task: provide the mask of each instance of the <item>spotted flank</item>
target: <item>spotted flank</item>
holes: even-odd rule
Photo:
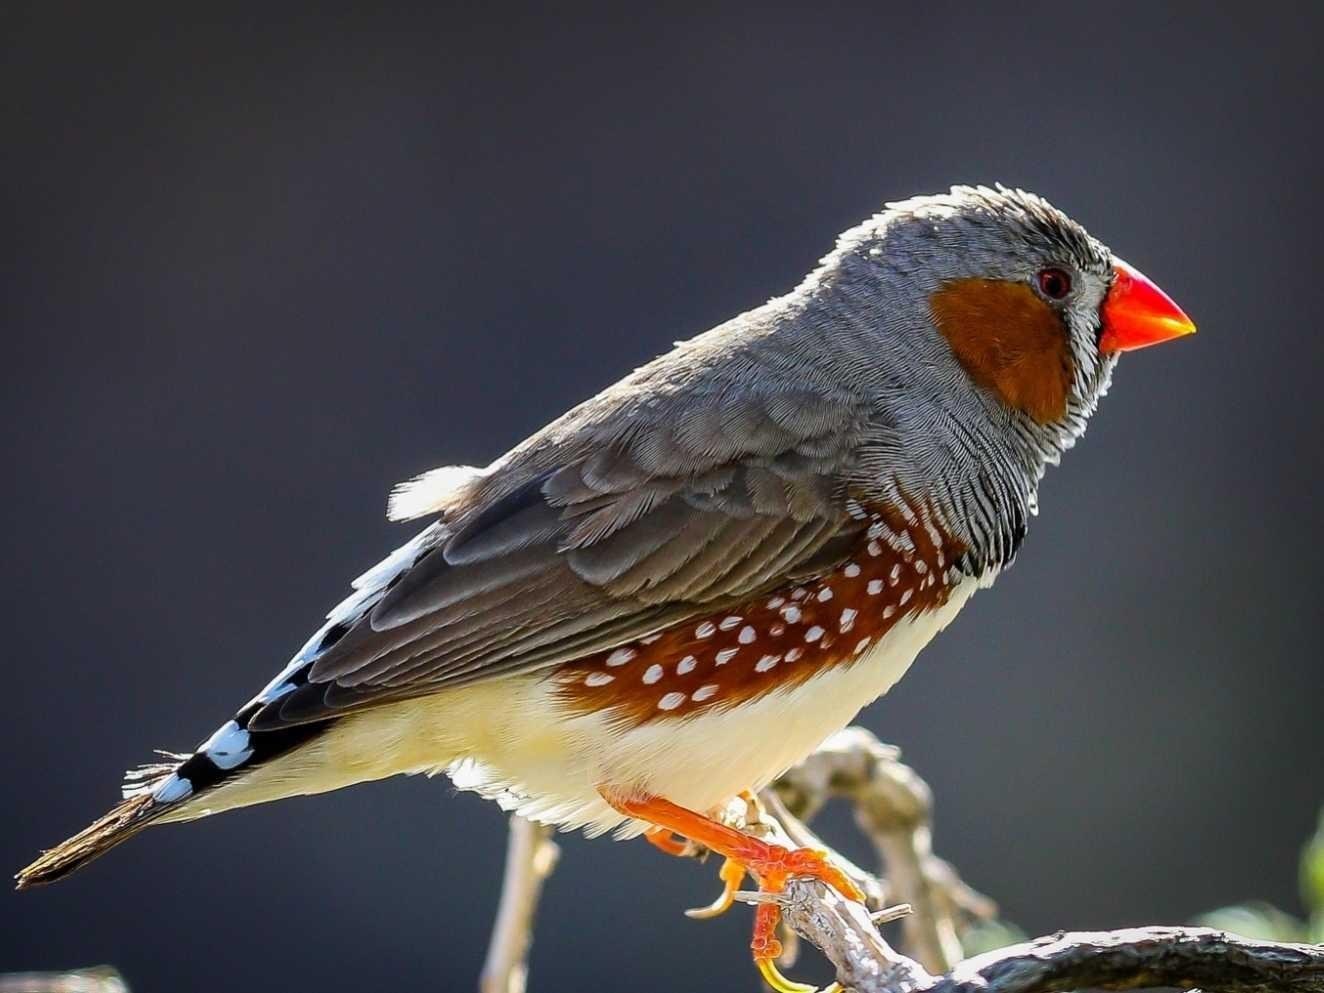
[[[626,727],[726,708],[801,684],[813,676],[837,666],[855,664],[903,618],[941,608],[963,575],[955,565],[966,551],[963,543],[946,532],[932,510],[902,500],[897,505],[859,510],[868,527],[846,559],[819,576],[761,595],[749,603],[708,616],[701,616],[623,646],[560,666],[554,675],[562,701],[577,713],[608,712]]]

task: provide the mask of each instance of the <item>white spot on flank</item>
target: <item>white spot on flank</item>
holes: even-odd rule
[[[706,621],[696,627],[695,632],[695,636],[701,639],[710,637],[716,632],[717,628],[712,622]]]
[[[183,799],[192,794],[193,788],[189,780],[176,774],[172,774],[151,792],[153,799],[161,803],[172,803]]]
[[[854,578],[860,575],[861,569],[859,565],[853,562],[851,562],[844,567],[843,571],[843,575],[849,578]]]
[[[687,655],[677,664],[676,675],[684,675],[694,670],[697,665],[697,659],[691,655]]]
[[[739,633],[737,639],[740,644],[750,644],[754,642],[757,636],[755,630],[752,626],[746,625]]]
[[[871,642],[871,638],[867,637],[862,639],[856,646],[854,650],[854,655],[860,655],[867,649]]]
[[[767,608],[774,611],[784,605],[786,601],[784,597],[776,596],[768,601]]]
[[[731,630],[742,622],[742,617],[733,615],[725,618],[719,623],[719,628],[724,631]]]
[[[584,681],[586,686],[595,687],[605,685],[614,681],[614,676],[604,672],[592,672],[587,675]]]
[[[659,633],[643,637],[639,639],[639,643],[644,646],[650,645],[661,639],[662,635]]]
[[[925,516],[923,523],[931,542],[936,548],[941,546],[942,542],[942,537],[931,521]]]
[[[804,598],[806,594],[806,590],[803,588],[797,588],[792,591],[791,596],[792,599],[798,601]]]
[[[782,610],[782,615],[786,622],[794,624],[799,622],[802,615],[800,609],[795,606],[788,606]]]
[[[841,614],[839,628],[843,633],[850,631],[858,614],[857,610],[850,608],[845,608]]]
[[[875,539],[881,536],[886,526],[879,521],[875,520],[875,522],[871,524],[867,530],[867,537],[870,539]]]
[[[902,606],[906,605],[911,599],[914,593],[914,589],[907,589],[902,595],[898,603]]]
[[[652,684],[660,681],[664,674],[663,667],[659,664],[654,664],[649,666],[642,676],[642,682],[646,684]]]
[[[936,563],[939,570],[945,566],[945,561],[944,556],[941,550],[938,550],[936,554]]]
[[[877,579],[868,581],[866,589],[869,595],[878,595],[883,590],[883,584],[881,580],[875,580]]]
[[[824,629],[818,625],[814,625],[806,631],[804,637],[806,642],[812,642],[816,641],[822,637],[824,633]]]
[[[922,575],[928,572],[928,566],[922,559],[916,561],[914,564],[914,568],[917,574]]]
[[[661,710],[673,710],[680,706],[686,699],[686,694],[677,692],[671,692],[662,696],[658,702],[657,707]]]
[[[834,594],[830,587],[825,587],[817,594],[817,599],[821,602],[826,602],[831,600]]]
[[[882,615],[883,619],[889,619],[896,613],[896,609],[895,605],[888,604],[884,609]]]
[[[693,692],[691,699],[696,702],[700,702],[708,699],[715,695],[719,689],[718,684],[705,684]]]
[[[882,546],[875,540],[869,542],[867,549],[870,556],[875,557],[880,556],[882,552]]]
[[[610,667],[618,667],[626,664],[636,657],[637,652],[631,648],[618,648],[609,655],[606,660],[606,665]]]
[[[894,586],[899,578],[901,569],[900,563],[895,563],[889,573],[889,580]]]
[[[715,664],[719,666],[723,665],[730,661],[738,653],[739,649],[734,647],[723,649],[716,653],[715,660]]]
[[[780,623],[774,623],[769,629],[769,634],[774,637],[779,637],[785,633],[786,628],[784,624]]]
[[[786,653],[785,658],[786,662],[796,662],[803,654],[803,649],[797,646],[792,648]]]
[[[765,672],[775,667],[781,659],[781,655],[763,655],[754,667],[755,672]]]

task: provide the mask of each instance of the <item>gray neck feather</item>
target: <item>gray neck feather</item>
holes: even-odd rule
[[[793,359],[820,372],[870,402],[873,413],[858,450],[855,482],[873,496],[892,501],[902,494],[934,506],[945,528],[969,546],[962,569],[974,576],[987,575],[1010,564],[1037,509],[1037,489],[1045,470],[1076,442],[1109,381],[1114,362],[1093,352],[1093,328],[1087,328],[1081,345],[1092,353],[1079,362],[1065,417],[1055,423],[1039,424],[973,385],[929,320],[927,301],[943,280],[926,271],[898,271],[864,226],[844,236],[838,247],[794,292],[768,305],[782,310],[780,326],[796,328]]]

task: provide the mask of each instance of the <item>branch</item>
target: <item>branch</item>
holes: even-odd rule
[[[920,964],[893,950],[878,934],[865,911],[839,897],[821,882],[796,878],[778,898],[786,924],[822,950],[836,968],[839,983],[860,993],[1058,993],[1083,987],[1113,990],[1130,990],[1164,986],[1195,987],[1225,993],[1324,993],[1324,946],[1255,941],[1212,929],[1150,927],[1104,932],[1058,933],[971,958],[942,976],[931,975]]]
[[[480,980],[480,993],[524,993],[528,973],[527,958],[532,939],[533,922],[543,884],[554,868],[559,855],[559,847],[550,839],[551,829],[512,814],[510,824],[503,883],[492,935]]]
[[[108,965],[63,973],[15,973],[0,975],[0,993],[128,993],[128,988],[119,973]]]
[[[943,972],[963,956],[956,927],[958,912],[984,920],[996,916],[996,904],[964,884],[949,864],[933,855],[931,837],[932,793],[914,770],[900,762],[898,750],[883,744],[864,728],[850,727],[834,735],[799,766],[787,772],[772,786],[797,816],[809,818],[832,797],[846,798],[854,807],[857,825],[871,840],[886,868],[889,901],[910,904],[914,911],[903,923],[904,944],[928,969]]]
[[[1048,936],[972,958],[930,987],[927,993],[1045,993],[1082,987],[1127,990],[1159,986],[1194,987],[1227,993],[1324,993],[1324,946],[1257,941],[1206,928],[1143,927],[1106,932],[1071,932]]]

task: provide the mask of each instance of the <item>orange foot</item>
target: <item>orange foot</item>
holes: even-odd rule
[[[761,892],[780,893],[792,876],[807,876],[821,880],[849,900],[863,901],[864,895],[841,870],[832,865],[823,852],[806,849],[790,849],[763,841],[659,797],[620,800],[603,793],[618,812],[656,826],[646,836],[655,844],[668,834],[681,836],[726,857],[721,874],[725,887],[722,895],[712,906],[690,914],[701,917],[714,916],[728,908],[745,872],[755,875]],[[814,988],[785,979],[775,967],[775,959],[782,954],[782,946],[775,934],[780,915],[779,906],[770,903],[757,906],[751,948],[757,965],[769,985],[783,993],[803,993]]]

